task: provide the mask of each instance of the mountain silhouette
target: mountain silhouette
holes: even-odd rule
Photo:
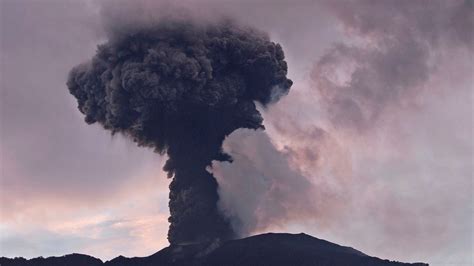
[[[157,265],[164,266],[235,266],[240,265],[253,266],[290,266],[294,265],[309,266],[398,266],[406,265],[428,266],[424,263],[404,263],[385,260],[369,256],[353,248],[342,246],[304,234],[268,233],[246,238],[219,243],[218,242],[169,246],[150,256],[129,258],[121,256],[105,262],[90,256],[79,254],[71,254],[60,257],[38,258],[27,260],[23,258],[0,258],[0,266],[7,266],[94,266],[98,265],[113,266],[153,266]]]

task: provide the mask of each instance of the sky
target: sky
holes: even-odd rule
[[[473,91],[473,45],[474,5],[473,1],[390,1],[326,1],[242,0],[208,1],[186,0],[174,5],[171,1],[18,0],[0,0],[0,85],[0,255],[30,257],[60,255],[75,252],[89,254],[106,260],[119,256],[148,256],[167,245],[169,180],[161,169],[166,158],[136,145],[121,135],[112,136],[97,125],[86,124],[65,84],[69,69],[91,58],[98,44],[105,41],[107,29],[121,23],[144,23],[180,9],[204,19],[225,16],[267,32],[272,40],[283,45],[289,69],[289,77],[295,82],[290,93],[272,106],[261,109],[266,131],[238,130],[227,138],[223,148],[235,158],[233,163],[214,163],[211,170],[219,181],[220,209],[233,220],[233,226],[245,235],[267,232],[302,232],[340,244],[350,246],[373,256],[409,262],[421,261],[436,265],[473,265],[473,259]]]

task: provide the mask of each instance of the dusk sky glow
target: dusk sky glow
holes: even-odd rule
[[[174,5],[172,1],[0,0],[0,87],[0,257],[30,257],[83,253],[106,260],[119,256],[147,256],[168,245],[168,186],[170,182],[162,168],[167,158],[135,144],[120,134],[112,136],[98,125],[87,125],[66,85],[67,76],[72,67],[91,58],[111,27],[147,23],[169,14],[179,16],[180,12],[189,12],[197,18],[209,20],[224,16],[267,32],[272,40],[282,45],[288,64],[288,75],[294,83],[289,94],[268,108],[258,107],[264,118],[265,131],[237,130],[226,139],[223,149],[234,157],[234,163],[215,162],[211,169],[219,183],[220,207],[244,236],[265,232],[302,232],[343,245],[351,246],[370,255],[407,262],[423,261],[434,265],[473,265],[474,161],[473,152],[474,2],[469,0],[438,1],[418,0],[354,1],[186,0]]]

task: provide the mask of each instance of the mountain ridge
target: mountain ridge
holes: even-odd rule
[[[343,246],[302,233],[298,234],[280,233],[268,233],[235,240],[231,240],[223,243],[216,242],[180,245],[171,245],[147,257],[134,257],[130,258],[119,256],[111,260],[103,262],[102,260],[83,254],[74,253],[59,257],[37,258],[30,259],[18,258],[13,259],[0,257],[0,266],[81,266],[85,265],[96,266],[102,265],[107,266],[149,266],[153,265],[170,266],[226,266],[249,265],[269,265],[276,266],[291,265],[344,266],[348,265],[361,266],[428,266],[424,263],[407,263],[385,260],[367,255],[351,247]]]

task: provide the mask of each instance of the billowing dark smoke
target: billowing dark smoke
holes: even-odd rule
[[[229,22],[209,24],[199,24],[189,21],[163,21],[152,26],[123,30],[111,34],[107,43],[99,46],[97,53],[89,63],[77,66],[71,71],[67,85],[71,94],[77,98],[79,110],[85,115],[85,121],[90,124],[97,122],[113,133],[121,133],[131,138],[140,146],[153,147],[156,152],[170,156],[163,169],[173,178],[170,187],[170,225],[168,237],[171,244],[231,238],[235,235],[229,222],[217,209],[218,196],[216,179],[206,169],[213,160],[230,161],[231,157],[223,152],[221,146],[226,136],[240,128],[258,129],[263,128],[261,116],[254,102],[259,102],[264,106],[278,99],[280,95],[286,94],[293,82],[286,77],[287,67],[281,46],[270,41],[266,35],[253,29],[241,27]]]

